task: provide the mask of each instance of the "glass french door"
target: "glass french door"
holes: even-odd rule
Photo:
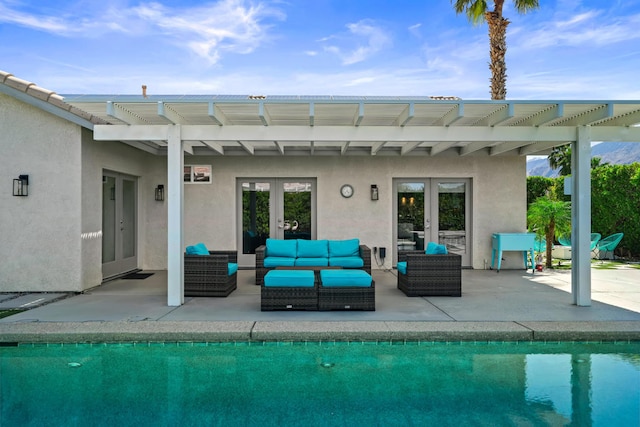
[[[261,245],[265,244],[267,238],[290,239],[315,239],[315,179],[277,178],[267,179],[238,179],[239,222],[238,249],[238,262],[241,267],[255,267],[255,249]]]
[[[394,209],[394,240],[395,244],[394,257],[394,263],[397,262],[397,250],[425,250],[427,242],[436,242],[446,245],[449,252],[461,254],[462,258],[462,266],[471,266],[470,242],[471,206],[471,179],[445,179],[431,178],[429,179],[394,179],[395,204]]]
[[[102,268],[103,278],[107,278],[136,269],[138,265],[137,254],[137,178],[119,173],[104,171],[103,176],[102,201]]]

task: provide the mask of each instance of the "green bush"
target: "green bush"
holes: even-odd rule
[[[624,232],[624,237],[618,247],[625,256],[629,254],[635,257],[640,256],[640,163],[635,163],[628,165],[605,165],[594,168],[591,173],[591,210],[592,224],[591,231],[600,233],[603,238],[615,233]],[[555,178],[535,177],[527,177],[527,198],[528,206],[537,199],[548,194],[551,199],[569,201],[571,196],[564,196],[564,177]]]
[[[601,233],[603,238],[612,234],[622,232],[624,236],[618,247],[624,253],[630,252],[634,255],[640,254],[640,162],[629,165],[610,165],[592,170],[592,230]]]

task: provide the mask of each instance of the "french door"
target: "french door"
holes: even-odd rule
[[[449,252],[461,254],[462,258],[462,266],[471,266],[471,255],[470,251],[471,241],[471,179],[428,178],[430,179],[394,179],[394,186],[395,202],[394,207],[394,265],[397,261],[397,250],[425,250],[428,241],[446,245]]]
[[[103,279],[136,269],[138,265],[137,254],[137,178],[119,173],[104,171],[103,176],[102,201],[102,269]]]
[[[237,194],[239,218],[238,222],[241,226],[237,235],[238,245],[238,262],[241,267],[255,267],[255,249],[259,246],[265,244],[267,238],[290,239],[314,239],[316,231],[315,221],[316,203],[315,191],[316,183],[315,179],[303,178],[268,178],[264,179],[237,179]]]

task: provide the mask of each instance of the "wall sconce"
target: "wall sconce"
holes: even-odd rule
[[[373,184],[372,186],[371,184],[371,199],[372,201],[376,201],[379,200],[379,196],[378,189],[377,185]]]
[[[29,175],[19,175],[19,178],[13,180],[13,196],[28,196]]]
[[[158,201],[164,201],[164,185],[158,185],[155,189],[155,200]]]

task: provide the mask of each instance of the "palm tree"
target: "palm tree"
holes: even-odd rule
[[[571,175],[571,148],[570,144],[554,147],[553,147],[548,157],[549,165],[552,169],[559,169],[559,176],[566,176]]]
[[[568,234],[571,228],[571,206],[570,202],[554,200],[547,196],[544,196],[539,198],[529,206],[527,217],[529,229],[536,233],[539,236],[544,236],[546,240],[546,268],[552,268],[552,249],[556,236],[560,236]]]
[[[559,169],[559,176],[566,176],[571,175],[572,171],[571,164],[571,144],[553,147],[548,157],[549,166],[553,169]],[[591,169],[606,166],[610,163],[607,162],[602,162],[602,157],[591,157]]]
[[[510,21],[502,16],[504,0],[493,0],[494,9],[489,12],[486,0],[451,0],[457,14],[465,12],[470,21],[476,25],[486,20],[489,28],[490,54],[490,62],[489,66],[492,74],[491,81],[491,98],[495,100],[502,100],[506,98],[506,67],[505,56],[507,48],[506,39],[506,29]],[[539,7],[539,0],[514,0],[515,9],[520,13],[525,13]]]

